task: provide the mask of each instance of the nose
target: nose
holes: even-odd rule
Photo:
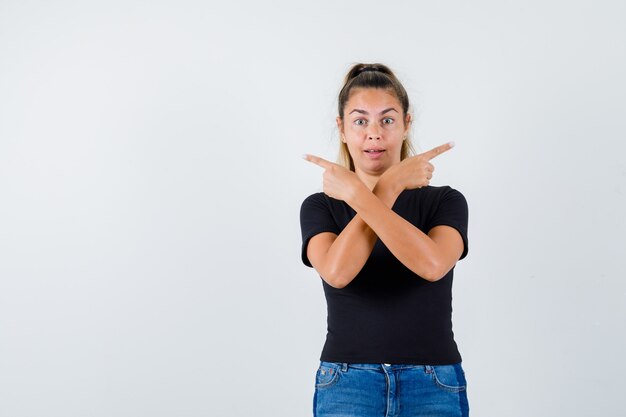
[[[381,137],[380,130],[379,126],[373,124],[369,126],[368,135],[368,139],[373,140],[380,140]]]

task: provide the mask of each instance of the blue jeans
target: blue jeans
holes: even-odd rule
[[[404,365],[341,363],[321,361],[316,376],[313,405],[314,417],[392,417],[425,416],[468,416],[469,412],[464,371],[460,363],[449,365]]]

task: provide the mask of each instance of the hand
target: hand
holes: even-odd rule
[[[339,165],[316,156],[306,154],[304,159],[317,165],[324,169],[323,178],[323,189],[324,193],[333,198],[344,201],[348,203],[355,197],[359,188],[365,186],[355,173]]]
[[[429,161],[446,151],[450,150],[454,145],[453,141],[442,145],[438,146],[426,152],[405,159],[387,170],[383,175],[389,182],[395,184],[401,191],[406,190],[424,187],[429,185],[434,170],[434,166]],[[389,177],[393,178],[390,181]]]

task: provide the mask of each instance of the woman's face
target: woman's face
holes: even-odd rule
[[[353,90],[344,108],[344,119],[337,118],[338,127],[343,141],[347,146],[354,163],[356,173],[374,176],[379,176],[392,165],[400,162],[402,144],[410,124],[410,117],[407,113],[406,119],[403,119],[403,112],[401,104],[394,94],[385,89],[371,88],[361,88]]]

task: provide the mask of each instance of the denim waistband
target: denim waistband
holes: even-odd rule
[[[356,369],[375,370],[389,370],[412,369],[427,369],[431,367],[429,365],[413,364],[395,364],[373,363],[354,363],[332,362],[320,361],[320,364],[325,366],[330,367],[337,369],[341,368],[344,372],[350,368]]]

